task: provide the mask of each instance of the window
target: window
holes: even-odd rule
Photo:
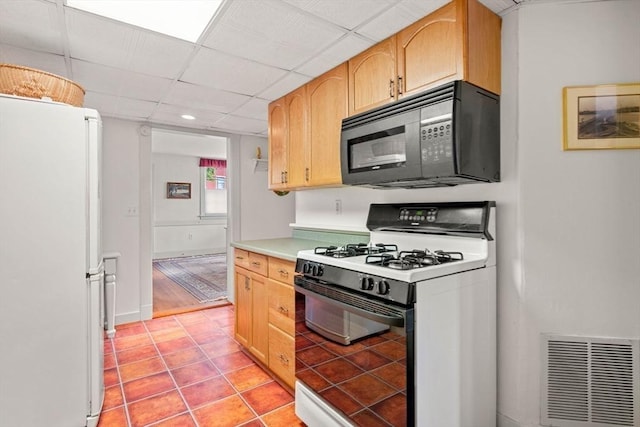
[[[226,217],[227,209],[226,161],[222,160],[201,159],[201,217]]]

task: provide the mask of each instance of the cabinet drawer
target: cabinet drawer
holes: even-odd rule
[[[269,368],[288,385],[293,388],[295,383],[295,359],[294,355],[295,349],[294,338],[288,335],[273,325],[269,325]]]
[[[239,249],[235,249],[234,252],[234,264],[243,268],[249,268],[249,252],[245,250]]]
[[[295,262],[283,260],[282,259],[270,257],[269,260],[269,278],[293,285],[293,279],[295,272]]]
[[[271,279],[269,279],[269,322],[292,336],[295,334],[295,293],[293,287]]]
[[[268,260],[267,256],[259,254],[253,252],[249,252],[249,264],[248,268],[252,271],[266,277],[268,273]]]

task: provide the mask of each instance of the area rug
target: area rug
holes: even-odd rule
[[[210,255],[175,258],[157,260],[153,262],[153,267],[157,269],[192,295],[202,303],[214,301],[226,298],[227,294],[227,271],[226,254],[218,254],[214,255]]]

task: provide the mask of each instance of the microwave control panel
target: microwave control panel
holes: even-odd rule
[[[436,121],[421,125],[420,131],[421,147],[422,165],[428,164],[451,163],[453,155],[453,136],[452,121],[450,118],[440,121]]]

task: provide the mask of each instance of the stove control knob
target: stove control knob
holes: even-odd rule
[[[390,288],[389,283],[385,280],[381,280],[378,284],[378,294],[382,295],[386,295],[389,294],[390,290]]]
[[[317,264],[312,266],[311,272],[313,276],[322,276],[324,272],[324,269],[322,265]]]
[[[307,262],[308,263],[304,263],[302,269],[303,267],[303,274],[309,274],[311,271],[311,265]]]
[[[361,280],[361,289],[364,290],[372,290],[374,287],[374,282],[373,278],[369,277],[362,277]]]

